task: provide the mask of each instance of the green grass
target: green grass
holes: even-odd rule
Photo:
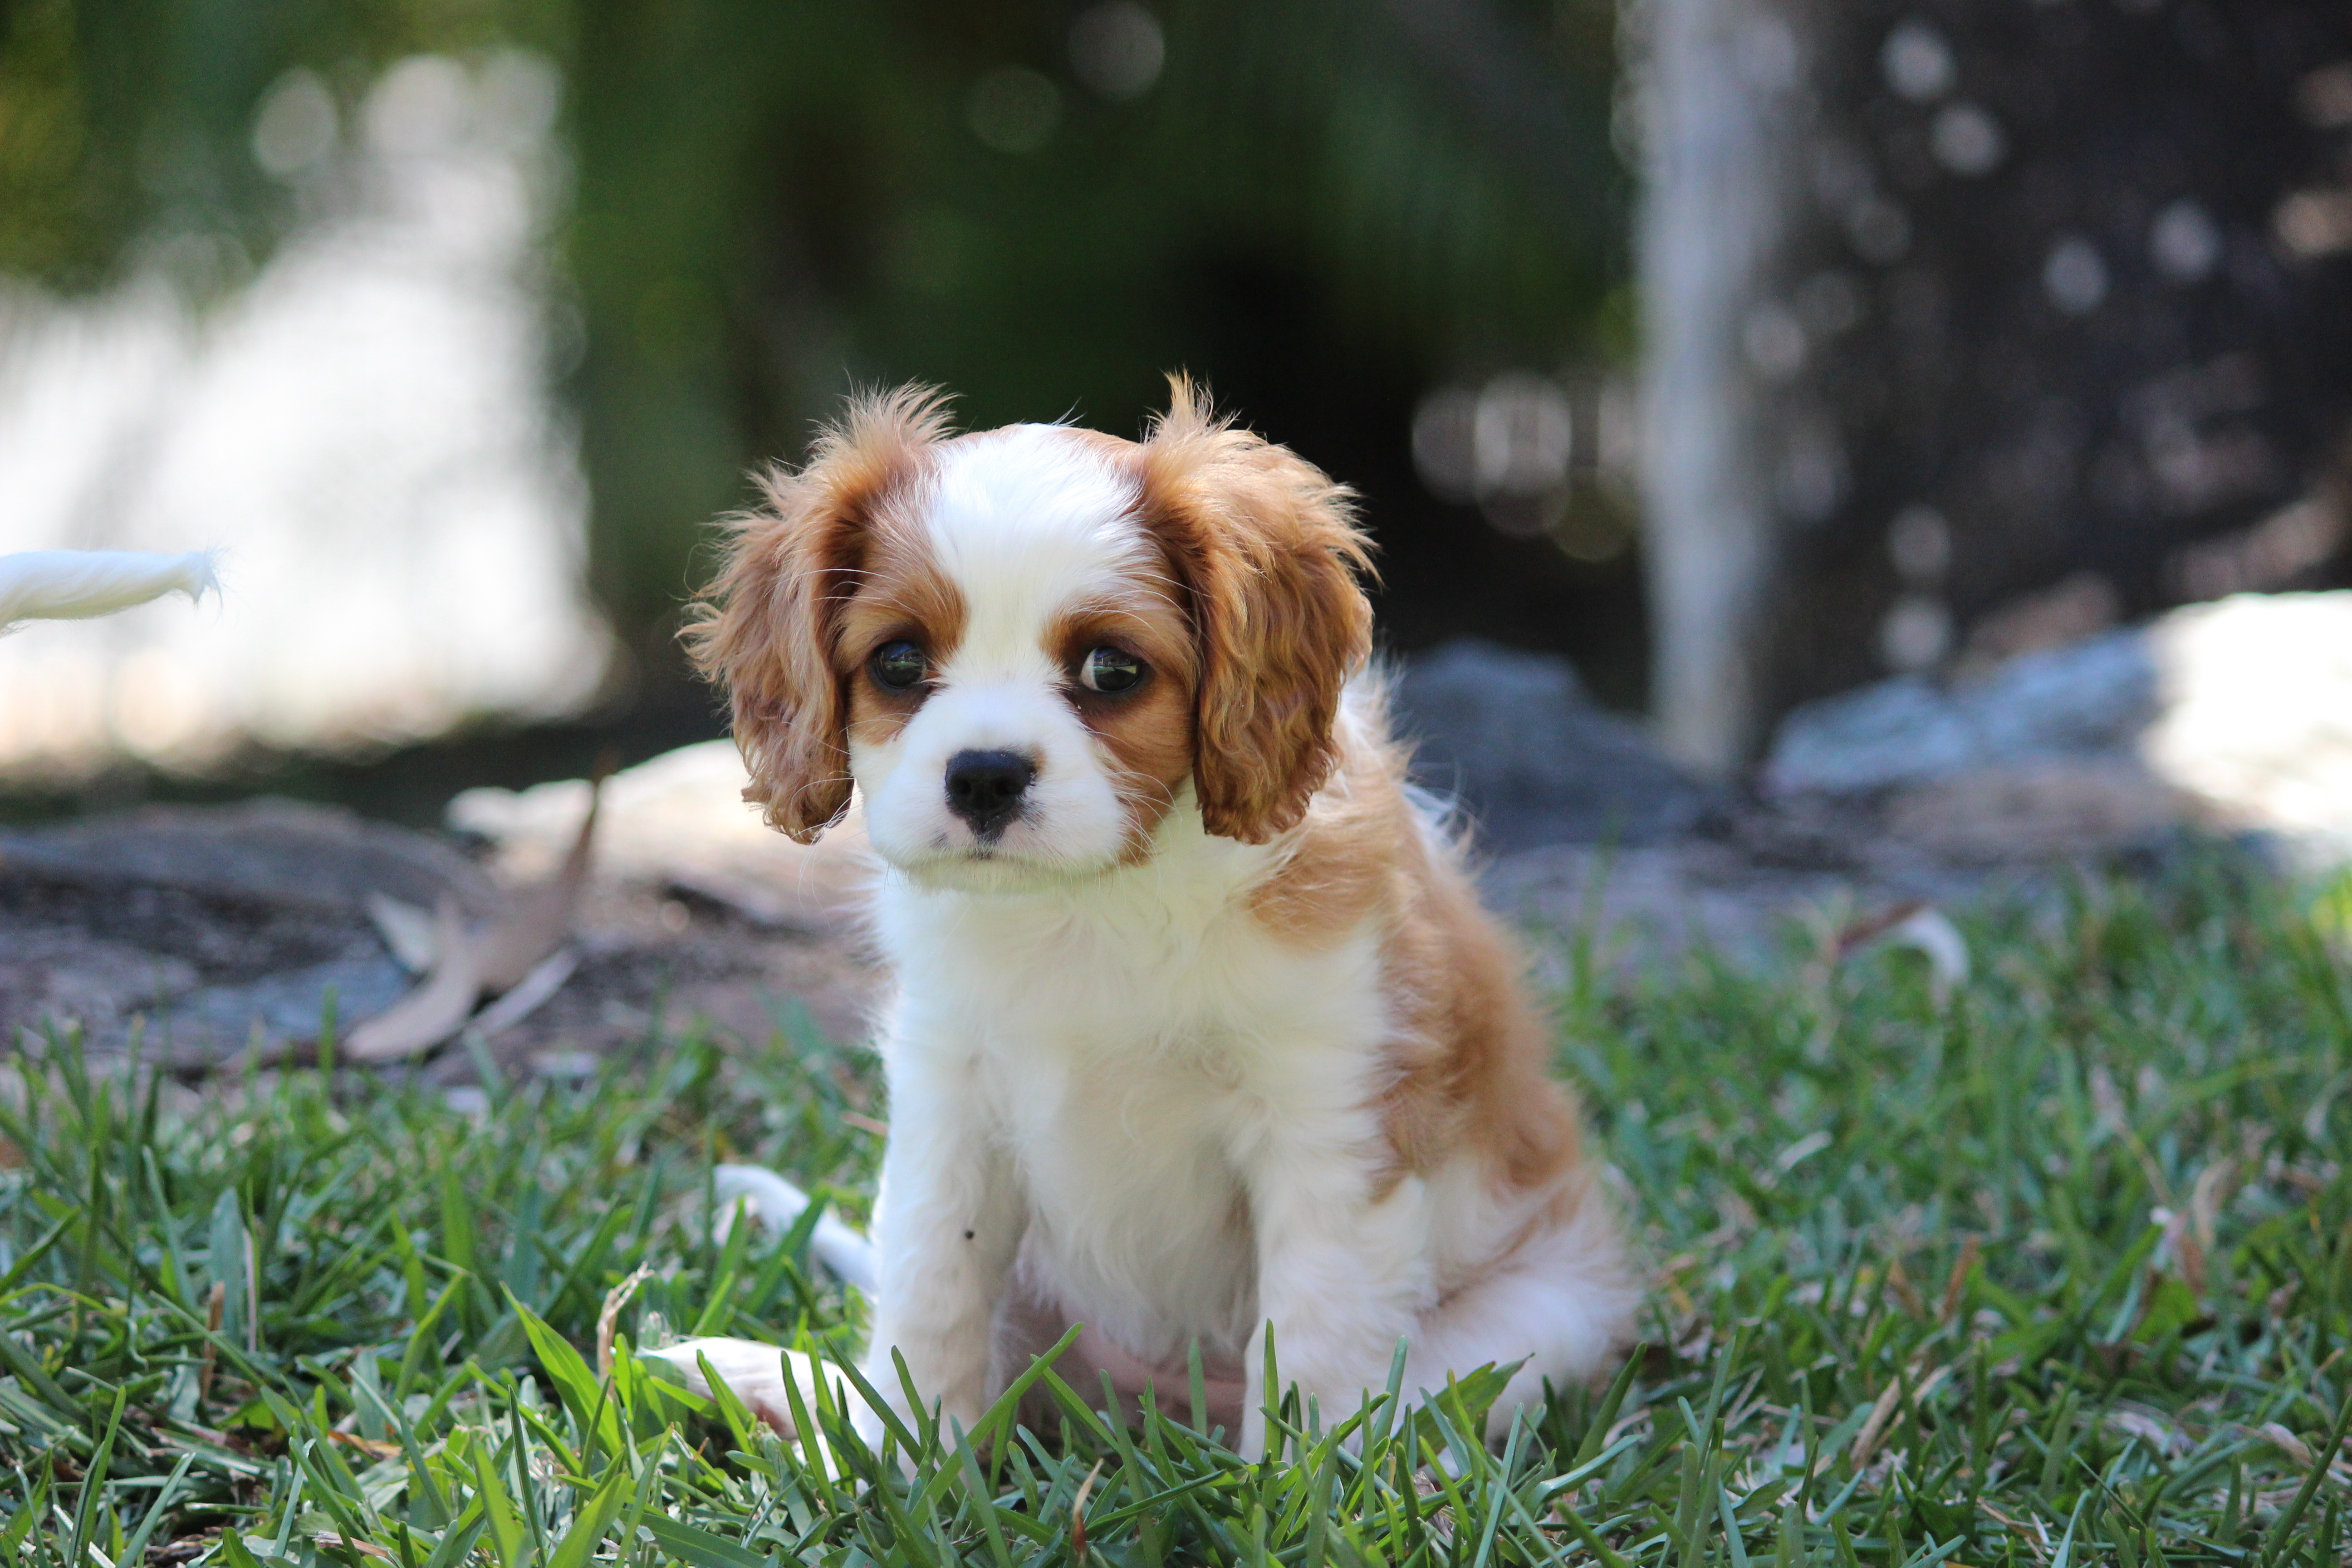
[[[1480,1384],[1427,1411],[1283,1411],[1289,1436],[1276,1462],[1249,1465],[1187,1422],[1188,1398],[1133,1431],[1103,1421],[1099,1391],[1053,1388],[1063,1415],[1047,1432],[903,1433],[913,1461],[829,1480],[741,1416],[653,1377],[627,1345],[694,1331],[852,1345],[857,1311],[794,1247],[743,1228],[714,1240],[707,1172],[723,1157],[774,1163],[856,1208],[877,1152],[867,1068],[799,1026],[750,1046],[672,1027],[593,1082],[504,1082],[471,1109],[397,1081],[304,1071],[192,1093],[136,1076],[93,1077],[58,1042],[18,1060],[0,1135],[0,1562],[299,1563],[1587,1563],[1659,1564],[2305,1564],[2345,1561],[2352,1463],[2315,1467],[2352,1414],[2352,980],[2321,929],[2278,893],[2210,868],[2155,885],[2087,884],[2057,913],[1990,912],[1967,922],[1978,976],[1942,1009],[1906,954],[1789,961],[1766,975],[1701,963],[1647,983],[1609,980],[1589,948],[1572,951],[1562,1037],[1656,1271],[1644,1347],[1608,1392],[1566,1392],[1496,1453],[1465,1439]],[[653,1270],[621,1314],[614,1374],[595,1375],[596,1321],[609,1290],[641,1267]]]

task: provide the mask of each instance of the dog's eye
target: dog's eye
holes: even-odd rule
[[[1140,660],[1121,649],[1109,647],[1101,647],[1090,650],[1081,660],[1078,672],[1081,683],[1090,689],[1106,693],[1118,693],[1132,689],[1142,681],[1146,668]]]
[[[885,644],[875,652],[869,662],[874,678],[880,685],[892,689],[906,689],[922,679],[929,666],[922,649],[912,641],[898,640]]]

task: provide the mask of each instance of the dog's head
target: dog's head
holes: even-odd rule
[[[933,886],[1019,889],[1146,859],[1169,813],[1196,808],[1209,834],[1262,843],[1295,825],[1334,763],[1333,729],[1343,686],[1369,652],[1370,614],[1356,576],[1369,563],[1345,490],[1292,453],[1213,418],[1180,378],[1170,408],[1140,444],[1061,426],[1023,426],[951,437],[939,396],[912,388],[858,402],[819,441],[805,468],[767,476],[768,506],[738,522],[727,565],[688,638],[699,665],[731,690],[736,736],[770,824],[808,842],[840,817],[860,788],[872,844],[888,861]]]

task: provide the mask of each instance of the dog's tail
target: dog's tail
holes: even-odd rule
[[[714,1170],[714,1186],[720,1205],[743,1200],[761,1221],[778,1233],[789,1232],[809,1207],[811,1198],[782,1176],[762,1167],[741,1164],[719,1164]],[[879,1271],[872,1241],[829,1213],[820,1215],[811,1237],[811,1248],[818,1259],[841,1280],[872,1296]]]

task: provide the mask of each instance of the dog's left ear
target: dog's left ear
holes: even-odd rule
[[[1202,665],[1196,699],[1193,786],[1206,828],[1213,835],[1260,844],[1296,825],[1338,759],[1333,732],[1343,687],[1369,657],[1372,613],[1357,577],[1370,571],[1369,542],[1354,523],[1351,492],[1293,453],[1211,416],[1204,397],[1183,377],[1171,377],[1171,405],[1141,447],[1141,507],[1145,524],[1160,539],[1186,589]]]

